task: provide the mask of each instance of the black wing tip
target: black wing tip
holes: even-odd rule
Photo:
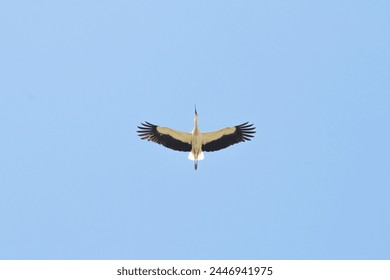
[[[145,121],[146,122],[141,122],[141,126],[138,126],[136,127],[140,130],[137,130],[138,135],[142,140],[146,140],[151,141],[153,137],[155,130],[157,126]]]
[[[146,121],[144,122],[142,123],[141,121],[141,125],[144,127],[153,127],[157,125],[154,125]]]
[[[254,136],[256,127],[254,127],[254,124],[249,124],[249,122],[245,122],[237,126],[236,127],[241,135],[239,143],[240,142],[251,141]]]
[[[247,124],[250,122],[246,122],[242,124],[241,124],[235,127],[238,129],[244,134],[252,134],[256,133],[255,129],[257,128],[253,126],[255,125],[253,124]],[[249,135],[252,137],[253,137],[253,135]]]
[[[249,124],[249,122],[244,122],[246,123],[243,123],[239,125],[236,126],[239,127],[249,127],[247,128],[252,127],[253,127],[254,124],[252,123],[253,124]]]
[[[146,121],[145,122],[141,122],[141,126],[137,126],[137,128],[145,130],[150,129],[156,128],[157,126]]]

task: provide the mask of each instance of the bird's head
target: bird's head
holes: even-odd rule
[[[193,133],[197,134],[198,132],[198,114],[196,109],[196,105],[195,104],[195,108],[194,123],[194,128]]]

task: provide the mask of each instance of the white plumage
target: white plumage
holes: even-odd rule
[[[223,149],[231,145],[241,142],[250,141],[253,136],[254,138],[255,127],[247,122],[233,127],[227,127],[216,131],[201,133],[198,128],[198,115],[195,107],[194,128],[191,133],[179,131],[164,127],[157,126],[148,122],[142,123],[142,126],[138,126],[139,130],[137,131],[141,139],[155,142],[173,150],[179,151],[190,152],[188,158],[195,161],[194,162],[195,171],[197,169],[198,161],[204,159],[204,155],[203,152],[211,152]]]

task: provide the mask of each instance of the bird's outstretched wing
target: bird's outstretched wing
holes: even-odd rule
[[[154,143],[160,144],[168,148],[178,151],[185,151],[189,152],[192,148],[191,143],[191,133],[183,132],[164,127],[160,127],[155,125],[148,122],[142,123],[141,122],[142,126],[138,126],[139,130],[137,132],[141,139],[156,142]]]
[[[247,122],[233,127],[229,127],[212,132],[202,133],[202,150],[206,152],[211,152],[223,149],[229,146],[237,143],[246,141],[250,141],[253,136],[254,138],[255,129],[254,125]]]

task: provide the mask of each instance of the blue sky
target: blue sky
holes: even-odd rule
[[[390,259],[390,163],[390,78],[390,5],[388,1],[6,1],[0,4],[0,226],[0,259]],[[200,130],[210,131],[248,121],[255,124],[257,132],[253,140],[216,153],[206,153],[196,173],[186,153],[175,152],[155,144],[138,139],[136,126],[145,121],[185,131],[192,131],[194,104],[198,109]]]

